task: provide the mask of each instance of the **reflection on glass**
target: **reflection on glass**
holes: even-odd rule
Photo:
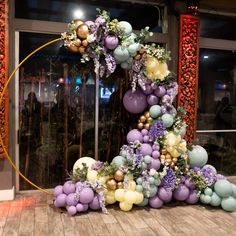
[[[198,129],[202,130],[223,129],[236,129],[236,53],[232,51],[228,51],[208,49],[201,49],[200,52],[199,84],[198,112]]]
[[[204,146],[208,152],[209,158],[209,164],[211,164],[216,167],[217,170],[221,173],[225,175],[236,175],[236,133],[232,132],[226,133],[221,132],[223,133],[206,133],[208,134],[202,133],[198,133],[197,136],[198,140],[199,138],[200,145]]]
[[[20,92],[19,96],[20,106],[20,141],[19,145],[20,149],[20,170],[32,181],[42,187],[47,188],[52,187],[64,181],[67,176],[67,171],[71,170],[75,161],[81,156],[94,156],[94,96],[95,92],[94,79],[94,75],[90,73],[92,70],[78,63],[80,59],[78,55],[70,55],[62,46],[62,42],[49,46],[35,55],[20,68]],[[39,45],[49,41],[57,36],[28,33],[20,33],[20,60]],[[32,188],[20,178],[20,189],[27,189]]]

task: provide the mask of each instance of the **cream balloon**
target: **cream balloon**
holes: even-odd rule
[[[119,205],[121,210],[126,211],[130,211],[131,210],[133,205],[128,203],[124,201],[125,202],[120,202]]]
[[[109,176],[103,176],[98,179],[98,180],[103,186],[107,181],[108,180],[112,177]]]
[[[143,193],[135,191],[136,196],[136,200],[135,200],[134,204],[141,204],[142,203],[144,198]]]
[[[73,174],[77,168],[78,168],[82,169],[83,167],[83,163],[87,165],[86,166],[89,168],[87,169],[91,169],[92,165],[96,162],[95,159],[94,159],[90,157],[82,157],[76,161],[73,167]]]
[[[128,190],[125,194],[125,202],[130,203],[128,204],[133,204],[136,200],[136,193],[134,191],[130,190]]]
[[[97,180],[98,179],[97,172],[98,171],[92,170],[88,170],[87,176],[87,180],[93,182]]]
[[[133,181],[129,181],[128,186],[128,190],[130,190],[134,191],[136,189],[136,185],[135,181],[131,180]]]
[[[107,204],[114,204],[116,201],[115,195],[115,191],[113,190],[109,190],[111,191],[107,191],[105,195],[105,199]]]
[[[125,190],[123,189],[119,189],[115,190],[115,197],[116,201],[123,202],[125,199]]]

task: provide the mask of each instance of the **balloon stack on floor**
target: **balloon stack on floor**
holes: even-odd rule
[[[64,207],[71,216],[92,209],[107,212],[106,205],[118,203],[122,211],[130,211],[134,205],[141,207],[148,205],[153,208],[159,208],[172,201],[184,202],[188,204],[195,204],[199,202],[216,207],[220,206],[226,211],[231,212],[236,209],[236,185],[232,184],[223,176],[219,174],[213,166],[207,165],[208,157],[206,150],[198,145],[188,147],[184,138],[186,131],[186,125],[184,121],[185,112],[183,108],[174,109],[173,103],[178,91],[178,86],[168,69],[166,62],[169,58],[169,52],[155,45],[144,45],[144,39],[150,34],[147,27],[138,36],[132,32],[132,26],[127,22],[115,20],[111,20],[107,12],[101,11],[96,20],[85,22],[77,20],[69,24],[69,31],[62,35],[66,45],[71,51],[83,54],[82,62],[86,62],[91,59],[94,61],[96,77],[106,77],[115,71],[116,66],[120,64],[122,68],[129,69],[132,89],[128,90],[124,95],[123,102],[125,109],[132,114],[140,114],[139,118],[131,131],[127,135],[127,143],[121,147],[120,152],[109,164],[97,161],[90,157],[82,157],[75,163],[70,180],[54,189],[54,205],[59,208]],[[81,46],[81,41],[85,46]]]

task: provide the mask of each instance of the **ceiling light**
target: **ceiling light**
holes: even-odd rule
[[[79,19],[83,18],[84,14],[84,12],[80,9],[76,9],[78,10],[75,10],[73,14],[74,18]]]

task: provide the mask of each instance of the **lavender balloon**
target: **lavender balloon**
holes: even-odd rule
[[[160,187],[158,191],[157,197],[158,196],[163,202],[167,203],[171,201],[172,197],[172,191],[164,188],[165,187]]]
[[[157,196],[155,196],[149,199],[149,205],[153,208],[161,208],[163,205],[163,201]]]
[[[64,207],[66,205],[66,201],[67,195],[63,193],[63,194],[58,195],[55,201],[56,201],[56,206],[59,207]]]
[[[158,170],[159,169],[161,164],[159,159],[152,159],[151,163],[148,165],[148,169],[153,169]]]
[[[106,35],[105,42],[105,47],[112,50],[116,48],[118,46],[119,40],[118,42],[118,37],[113,35],[108,35],[107,37]]]
[[[143,141],[144,143],[148,143],[150,138],[148,135],[144,135],[143,137]]]
[[[152,94],[147,97],[147,102],[150,106],[155,105],[157,105],[159,101],[159,98],[156,96]]]
[[[61,194],[63,193],[63,186],[61,185],[59,185],[55,187],[54,190],[54,196],[56,197]]]
[[[96,210],[100,209],[100,205],[99,200],[97,195],[96,195],[93,200],[89,205],[89,209],[90,208],[94,210]]]
[[[93,201],[94,196],[94,192],[91,188],[87,187],[86,187],[82,189],[80,193],[80,197],[79,199],[81,203],[86,204],[91,203],[89,202]]]
[[[196,190],[191,190],[189,196],[188,197],[185,201],[190,204],[194,204],[198,202],[199,198],[199,197]]]
[[[160,152],[157,150],[156,150],[152,152],[152,155],[153,159],[158,159],[160,156]]]
[[[181,184],[177,189],[176,188],[173,195],[176,200],[181,201],[185,201],[189,196],[190,191],[189,190],[185,185]]]
[[[151,145],[147,144],[148,143],[143,143],[142,145],[141,143],[140,152],[140,153],[144,155],[144,156],[147,155],[151,155],[152,153],[152,149]]]
[[[190,190],[194,190],[196,186],[195,185],[193,182],[188,179],[187,178],[184,182],[184,183]]]
[[[83,204],[83,212],[86,212],[88,210],[89,206],[88,204]]]
[[[131,91],[133,90],[128,90],[125,94],[123,98],[123,104],[126,110],[131,113],[136,114],[142,113],[147,107],[147,103],[145,94],[139,89],[138,89],[134,92]]]
[[[63,192],[68,195],[68,194],[73,193],[75,193],[76,187],[75,189],[75,185],[72,181],[68,181],[64,183],[63,188]]]
[[[72,216],[76,214],[77,212],[77,210],[75,206],[69,206],[67,209],[68,214]]]
[[[149,95],[153,92],[153,87],[152,89],[151,85],[147,85],[149,84],[145,85],[145,91],[144,89],[142,90],[144,94]]]
[[[156,96],[161,97],[165,95],[166,93],[166,88],[165,90],[164,86],[158,86],[155,91],[156,92],[154,92]]]
[[[141,132],[143,136],[145,135],[149,135],[147,134],[149,133],[147,129],[142,129]]]
[[[69,206],[76,206],[78,202],[78,200],[75,195],[75,193],[70,193],[66,198],[66,204]]]
[[[128,143],[133,142],[137,140],[141,142],[143,141],[143,136],[139,130],[135,129],[134,129],[130,131],[129,132],[127,135],[127,141]]]
[[[79,202],[76,206],[77,212],[83,212],[84,210],[84,206],[80,203]]]

